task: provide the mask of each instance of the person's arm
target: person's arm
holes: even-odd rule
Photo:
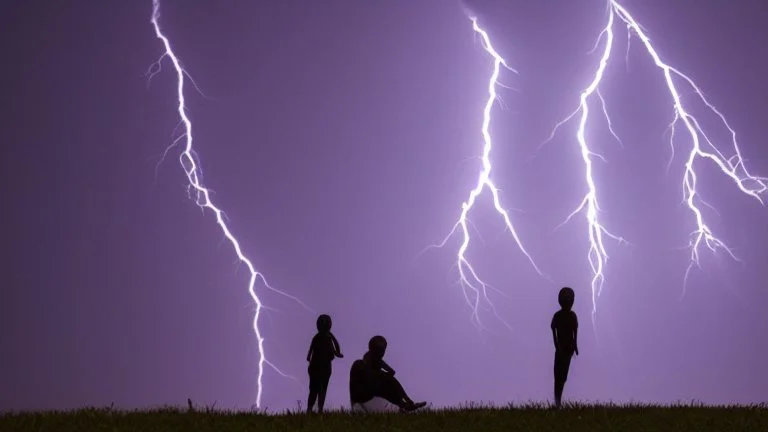
[[[334,353],[336,357],[341,358],[345,357],[344,356],[341,352],[339,343],[333,334],[331,334],[332,341],[334,349]]]
[[[314,336],[311,342],[307,356],[307,361],[309,362],[311,359],[312,354],[315,343],[315,338]]]
[[[556,327],[556,320],[555,322],[556,315],[554,315],[551,324],[552,335],[553,337],[553,342],[556,352],[559,351],[558,345],[558,341]]]
[[[578,319],[575,313],[574,314],[574,328],[573,333],[574,347],[574,351],[577,356],[579,355],[578,345],[577,341],[578,331]]]
[[[395,375],[395,370],[390,366],[382,359],[380,362],[381,362],[381,368],[385,371],[391,374],[391,375]]]

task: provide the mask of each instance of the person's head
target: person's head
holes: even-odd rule
[[[386,351],[387,345],[387,340],[383,336],[377,335],[369,339],[368,347],[368,351],[380,358],[383,358]]]
[[[564,287],[560,289],[558,296],[558,302],[562,309],[566,310],[570,310],[573,306],[575,298],[575,294],[573,289],[569,287]]]
[[[316,325],[318,332],[330,332],[332,325],[332,320],[330,316],[326,314],[321,314],[317,319]]]

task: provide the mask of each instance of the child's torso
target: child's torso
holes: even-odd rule
[[[325,363],[329,363],[333,361],[335,357],[335,350],[333,342],[333,336],[329,333],[318,333],[313,339],[312,343],[313,347],[312,351],[311,362],[316,364]]]
[[[575,318],[575,314],[571,311],[561,310],[555,313],[553,321],[554,328],[557,332],[557,336],[558,342],[563,349],[572,350],[574,346],[574,332],[577,328],[577,324]]]

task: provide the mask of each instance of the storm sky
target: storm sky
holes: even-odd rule
[[[573,286],[580,320],[580,356],[574,359],[565,393],[566,400],[756,402],[767,400],[768,209],[742,193],[710,163],[698,162],[700,193],[717,211],[705,209],[706,221],[743,262],[705,251],[682,296],[693,217],[681,203],[683,156],[690,142],[681,134],[670,171],[667,126],[674,114],[662,77],[636,38],[625,62],[626,31],[617,23],[614,58],[601,88],[623,147],[611,137],[594,103],[588,135],[607,162],[594,162],[605,225],[630,243],[606,242],[610,256],[595,328],[591,325],[587,230],[583,214],[555,231],[587,191],[573,121],[562,128],[552,142],[539,149],[554,125],[577,107],[579,92],[592,78],[600,53],[588,54],[607,16],[602,0],[344,1],[163,1],[161,24],[204,96],[188,86],[187,98],[205,181],[247,255],[274,286],[300,298],[315,312],[257,287],[269,308],[262,320],[268,358],[296,380],[265,371],[264,408],[293,408],[307,396],[306,354],[318,313],[329,313],[346,358],[335,361],[328,405],[348,404],[348,369],[375,333],[389,338],[388,360],[412,396],[444,407],[469,401],[501,403],[551,399],[553,350],[549,325],[560,286]],[[209,214],[190,201],[176,150],[154,171],[178,124],[173,66],[166,59],[150,82],[145,73],[164,51],[150,24],[151,1],[27,1],[4,2],[0,7],[3,95],[1,108],[2,258],[0,316],[0,409],[72,408],[87,405],[139,408],[192,401],[224,408],[249,408],[255,402],[257,350],[251,326],[254,308],[247,291],[247,274]],[[756,174],[768,175],[765,116],[768,112],[766,3],[758,0],[626,0],[624,4],[644,26],[663,57],[695,80],[736,129],[748,167]],[[441,241],[451,229],[480,170],[482,111],[492,64],[466,17],[472,9],[498,50],[519,73],[502,72],[501,104],[495,104],[491,129],[495,141],[493,177],[525,246],[551,281],[539,277],[508,234],[485,193],[470,216],[476,229],[468,254],[483,278],[506,295],[490,294],[499,314],[513,327],[511,332],[486,309],[479,316],[488,329],[478,331],[457,282],[456,253],[461,237],[453,236],[444,248],[419,255],[426,246]],[[732,152],[723,129],[711,129],[724,153]],[[699,103],[693,110],[708,125],[717,125]]]

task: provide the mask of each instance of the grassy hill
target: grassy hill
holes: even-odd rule
[[[623,432],[646,431],[713,431],[768,432],[768,406],[736,406],[730,407],[633,405],[629,406],[575,405],[558,410],[537,406],[502,408],[473,408],[426,411],[408,414],[386,414],[354,415],[342,412],[332,412],[321,415],[290,413],[271,415],[242,412],[198,411],[182,411],[175,409],[160,409],[152,411],[120,411],[109,409],[88,409],[66,412],[42,412],[8,413],[0,415],[0,431],[23,432],[27,431],[86,432],[94,431],[117,432],[140,431],[145,432],[176,431],[180,432],[207,431],[215,432],[256,431],[314,431],[340,432],[363,431],[441,432],[546,431],[619,431]]]

